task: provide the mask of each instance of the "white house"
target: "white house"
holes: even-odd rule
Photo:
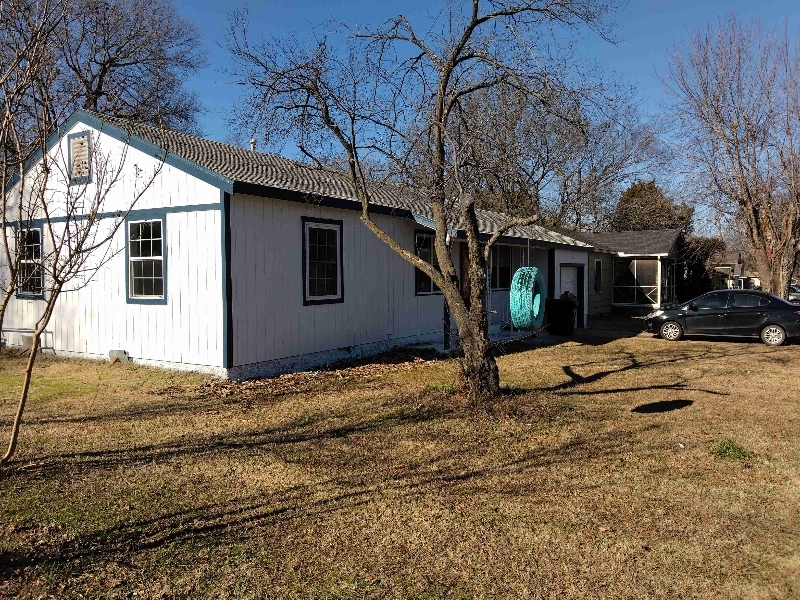
[[[98,153],[124,164],[119,185],[111,190],[107,211],[124,210],[138,180],[163,160],[163,168],[127,217],[112,244],[118,252],[83,289],[62,294],[43,343],[59,355],[105,358],[112,349],[126,350],[135,362],[171,368],[196,370],[232,378],[248,378],[323,364],[342,358],[374,354],[399,345],[442,341],[444,301],[429,279],[390,250],[359,221],[360,205],[347,178],[279,157],[187,135],[114,120],[94,113],[79,110],[48,140],[48,152],[69,156],[70,169],[92,182],[91,163]],[[509,321],[509,290],[512,273],[521,265],[539,266],[545,276],[549,296],[557,297],[568,289],[584,300],[587,296],[589,244],[539,226],[512,229],[493,249],[487,305],[493,332]],[[371,210],[377,223],[407,248],[430,257],[432,228],[427,205],[403,187],[388,185],[377,189]],[[43,308],[41,283],[34,278],[11,299],[2,334],[10,345],[18,345]],[[501,214],[479,211],[481,233],[488,238],[506,218]],[[29,241],[49,244],[42,220],[32,220]],[[455,265],[460,270],[464,233],[456,230],[452,244]],[[586,319],[587,303],[583,300],[578,325]]]

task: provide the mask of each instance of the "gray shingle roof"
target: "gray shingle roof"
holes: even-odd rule
[[[711,257],[711,263],[715,265],[737,265],[741,263],[741,253],[737,250],[729,250],[731,251],[726,251],[716,254]]]
[[[669,254],[681,233],[681,229],[652,230],[617,232],[589,233],[585,232],[570,232],[570,236],[594,246],[596,250],[614,253],[620,253],[632,255],[644,255]]]
[[[230,181],[336,199],[358,201],[355,188],[345,173],[323,169],[276,155],[263,153],[232,145],[205,139],[197,136],[171,130],[165,130],[121,120],[90,111],[83,111],[96,118],[127,131],[131,134],[195,164]],[[376,183],[373,189],[373,204],[391,209],[400,209],[427,218],[431,217],[430,205],[425,198],[416,193],[411,187],[390,183]],[[567,234],[536,225],[514,228],[505,235],[553,244],[586,247],[591,244],[576,239]],[[477,210],[480,233],[492,234],[507,221],[508,217],[501,213],[483,210]],[[458,222],[452,226],[460,230]]]

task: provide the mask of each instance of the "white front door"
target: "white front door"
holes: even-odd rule
[[[568,291],[577,297],[578,295],[578,271],[577,267],[571,266],[562,266],[560,274],[560,289],[562,296],[564,292]]]
[[[561,290],[562,295],[568,290],[574,297],[578,297],[578,268],[573,266],[561,266],[560,276]],[[577,314],[575,314],[573,326],[577,328]]]

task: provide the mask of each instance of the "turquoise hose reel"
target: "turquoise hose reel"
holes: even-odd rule
[[[535,331],[542,327],[544,320],[544,304],[545,292],[540,271],[535,267],[521,267],[514,274],[511,285],[510,300],[510,306],[513,326],[524,331]]]

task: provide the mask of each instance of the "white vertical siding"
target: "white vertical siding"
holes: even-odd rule
[[[236,194],[231,201],[233,309],[233,364],[238,367],[375,344],[422,338],[439,341],[442,337],[443,299],[441,295],[415,295],[415,270],[370,232],[360,221],[359,212]],[[302,259],[302,217],[322,218],[342,221],[344,303],[303,306]],[[512,246],[512,272],[521,266],[539,267],[546,290],[548,275],[548,252],[545,248]],[[376,215],[374,221],[405,248],[413,248],[415,230],[421,228],[409,220]],[[492,291],[490,321],[494,324],[510,321],[509,290]],[[460,275],[460,240],[452,244],[455,267]],[[586,262],[580,251],[575,257],[564,254],[574,262]]]
[[[435,334],[442,332],[443,300],[441,295],[415,296],[414,268],[374,236],[360,221],[358,212],[235,194],[231,202],[233,313],[233,365],[246,365],[344,348]],[[342,221],[344,303],[303,306],[302,263],[302,220],[304,216]],[[398,219],[377,215],[375,221],[405,247],[413,248],[414,224],[406,219]]]
[[[45,345],[53,345],[57,353],[71,353],[105,357],[111,349],[125,349],[136,360],[184,364],[187,368],[198,366],[222,367],[223,352],[222,343],[223,308],[222,304],[221,213],[218,209],[195,212],[166,213],[167,253],[165,257],[167,272],[167,305],[130,304],[126,302],[125,274],[127,269],[124,252],[118,252],[83,289],[62,292],[47,330],[53,333],[45,341]],[[20,344],[19,333],[12,330],[33,328],[44,307],[44,301],[13,297],[9,305],[4,325],[10,345]],[[123,248],[124,231],[120,230],[113,241],[116,248]]]
[[[54,346],[56,352],[105,357],[110,349],[125,349],[134,359],[170,366],[221,371],[223,364],[223,343],[222,218],[219,189],[175,167],[163,165],[159,174],[134,207],[131,219],[151,219],[157,210],[165,220],[166,244],[167,303],[158,305],[131,304],[126,301],[126,263],[124,251],[126,233],[122,226],[111,243],[116,253],[83,289],[62,292],[49,326],[45,344]],[[92,129],[92,151],[122,168],[119,181],[108,193],[102,211],[109,212],[128,209],[137,189],[141,188],[160,161]],[[20,333],[12,330],[33,328],[44,307],[44,302],[13,297],[3,326],[10,344],[18,344]],[[63,183],[56,177],[51,182],[52,194],[63,194]],[[66,149],[66,137],[51,150],[57,161],[61,151]],[[91,128],[78,123],[71,131],[83,131]],[[90,184],[87,195],[92,196],[94,184]]]

